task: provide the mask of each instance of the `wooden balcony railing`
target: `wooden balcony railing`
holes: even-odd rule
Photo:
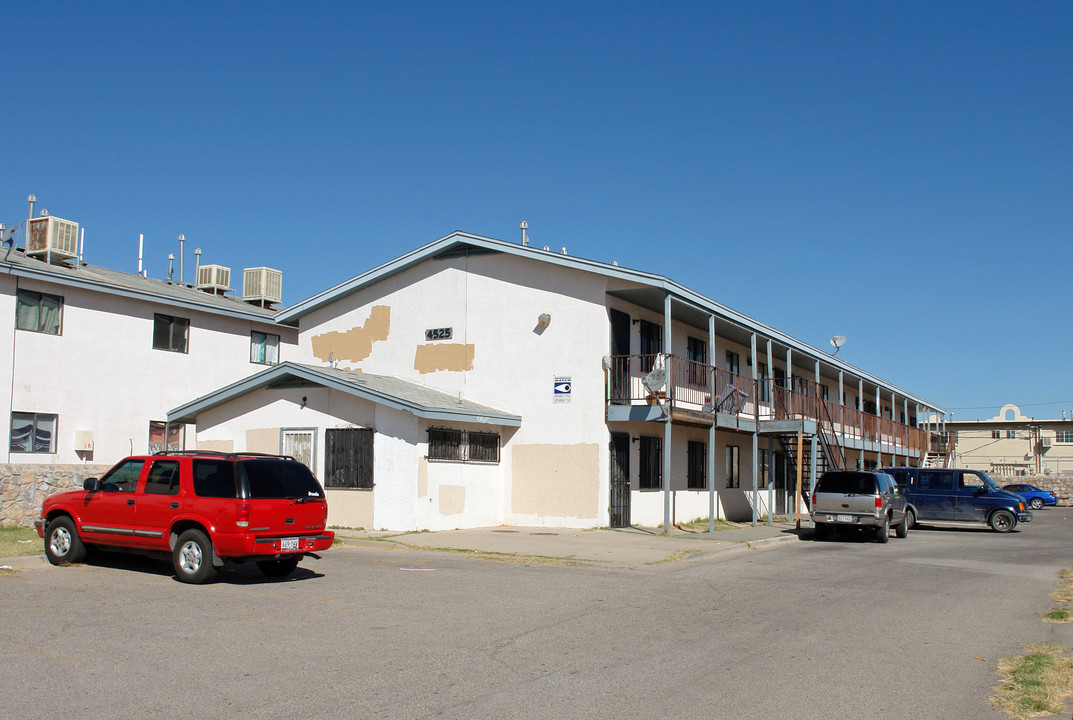
[[[607,371],[608,402],[613,405],[668,403],[672,407],[707,413],[725,413],[753,420],[809,419],[820,423],[840,438],[874,442],[919,452],[925,451],[928,439],[924,431],[886,418],[882,418],[823,398],[819,383],[797,376],[789,382],[783,379],[758,379],[674,355],[655,354],[612,356]],[[666,373],[664,382],[658,387],[651,380],[647,387],[644,381],[646,376],[660,369]]]

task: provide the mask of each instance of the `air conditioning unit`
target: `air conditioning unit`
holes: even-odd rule
[[[257,302],[261,304],[270,303],[279,303],[282,298],[282,272],[266,267],[244,268],[243,294],[242,299],[248,302]]]
[[[199,266],[197,274],[196,288],[202,290],[216,294],[222,294],[231,290],[229,283],[230,277],[230,268],[224,266],[208,264]]]
[[[43,216],[27,220],[26,250],[25,255],[33,257],[45,256],[50,262],[53,258],[63,260],[78,257],[78,224],[55,216]]]
[[[1048,448],[1052,447],[1053,443],[1053,438],[1049,436],[1042,436],[1040,439],[1040,444],[1042,448]]]

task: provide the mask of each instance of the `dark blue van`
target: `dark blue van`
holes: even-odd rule
[[[1021,497],[1000,488],[985,472],[975,470],[940,468],[889,467],[879,470],[893,476],[909,503],[910,525],[919,522],[931,524],[954,524],[977,523],[988,524],[995,532],[1006,533],[1014,529],[1018,523],[1030,523],[1032,516]]]

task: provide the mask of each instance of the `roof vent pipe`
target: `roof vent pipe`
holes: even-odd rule
[[[142,276],[143,270],[143,256],[144,238],[144,234],[140,233],[139,235],[138,254],[138,274]]]
[[[170,284],[172,282],[174,265],[174,261],[175,257],[174,254],[168,254],[168,259],[169,263],[168,268],[167,280]]]
[[[28,219],[33,219],[34,215],[34,207],[36,203],[37,199],[36,194],[29,194],[27,198],[29,205],[29,212]]]
[[[521,246],[529,246],[529,238],[526,231],[527,231],[528,225],[524,220],[520,222],[521,238]]]
[[[195,254],[195,274],[194,281],[195,285],[199,282],[199,278],[200,258],[202,252],[200,247],[196,247],[194,252]]]
[[[180,284],[184,284],[184,276],[183,272],[184,266],[184,256],[183,251],[184,249],[185,235],[181,233],[178,235],[178,239],[180,247]]]

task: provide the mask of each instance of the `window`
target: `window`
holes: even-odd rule
[[[189,321],[190,320],[157,313],[154,318],[153,348],[183,353],[187,352]]]
[[[726,447],[726,468],[727,488],[736,488],[740,487],[740,447],[731,445]]]
[[[63,298],[59,296],[31,291],[19,290],[17,294],[16,325],[18,329],[57,335],[61,334],[62,320]]]
[[[662,352],[662,326],[644,320],[640,320],[640,359],[641,371],[647,373],[653,369],[655,360],[654,356]]]
[[[311,469],[315,466],[316,428],[282,428],[280,438],[280,454],[294,458]]]
[[[429,428],[428,456],[429,461],[499,464],[500,458],[499,434],[494,433],[455,430],[444,428]]]
[[[13,412],[11,418],[9,452],[37,453],[56,453],[56,431],[58,416],[53,414]]]
[[[759,400],[762,402],[770,402],[769,379],[768,367],[766,363],[760,362],[758,365],[758,377],[760,381],[758,391],[759,389]]]
[[[707,365],[707,345],[705,341],[691,337],[687,337],[687,359],[690,361],[688,365],[688,381],[694,385],[704,385],[708,382],[706,363]]]
[[[920,472],[920,485],[922,489],[945,491],[953,490],[953,472],[949,471],[936,471],[932,472]]]
[[[959,487],[965,489],[979,490],[986,487],[986,483],[983,481],[982,477],[975,473],[969,472],[959,472]]]
[[[662,488],[662,438],[642,436],[640,440],[640,471],[639,484],[641,490]]]
[[[235,463],[227,460],[195,460],[193,462],[193,481],[195,494],[200,497],[231,498],[237,497],[235,478]]]
[[[250,362],[259,364],[274,365],[279,363],[279,346],[280,336],[275,334],[271,334],[255,331],[251,331],[251,338]]]
[[[707,488],[706,476],[706,444],[702,442],[689,441],[687,449],[687,487],[690,489],[703,489]]]
[[[185,449],[185,426],[181,424],[174,424],[169,426],[166,422],[156,421],[149,421],[149,434],[148,453],[153,454],[163,451],[176,451]]]
[[[345,428],[341,429],[326,429],[325,434],[325,487],[372,489],[373,485],[373,441],[374,431],[369,428]]]
[[[144,460],[127,460],[114,468],[101,478],[100,485],[107,492],[133,493],[136,489],[138,480],[144,465]],[[132,499],[128,504],[133,503]]]
[[[1014,439],[1018,436],[1016,436],[1016,431],[1012,429],[1008,429],[1007,431],[1006,429],[1006,438],[1009,439]]]
[[[759,472],[759,477],[757,487],[761,489],[768,487],[769,481],[769,469],[768,450],[759,450],[758,456]]]
[[[1056,430],[1056,437],[1055,441],[1058,443],[1073,443],[1073,430]]]
[[[726,371],[735,374],[739,373],[740,367],[740,358],[737,352],[727,350],[725,356],[725,367]]]
[[[147,494],[178,495],[179,490],[180,472],[178,460],[157,460],[152,465],[146,480],[144,491]]]
[[[999,430],[992,430],[991,433],[991,438],[994,439],[1001,439],[1001,431]]]

